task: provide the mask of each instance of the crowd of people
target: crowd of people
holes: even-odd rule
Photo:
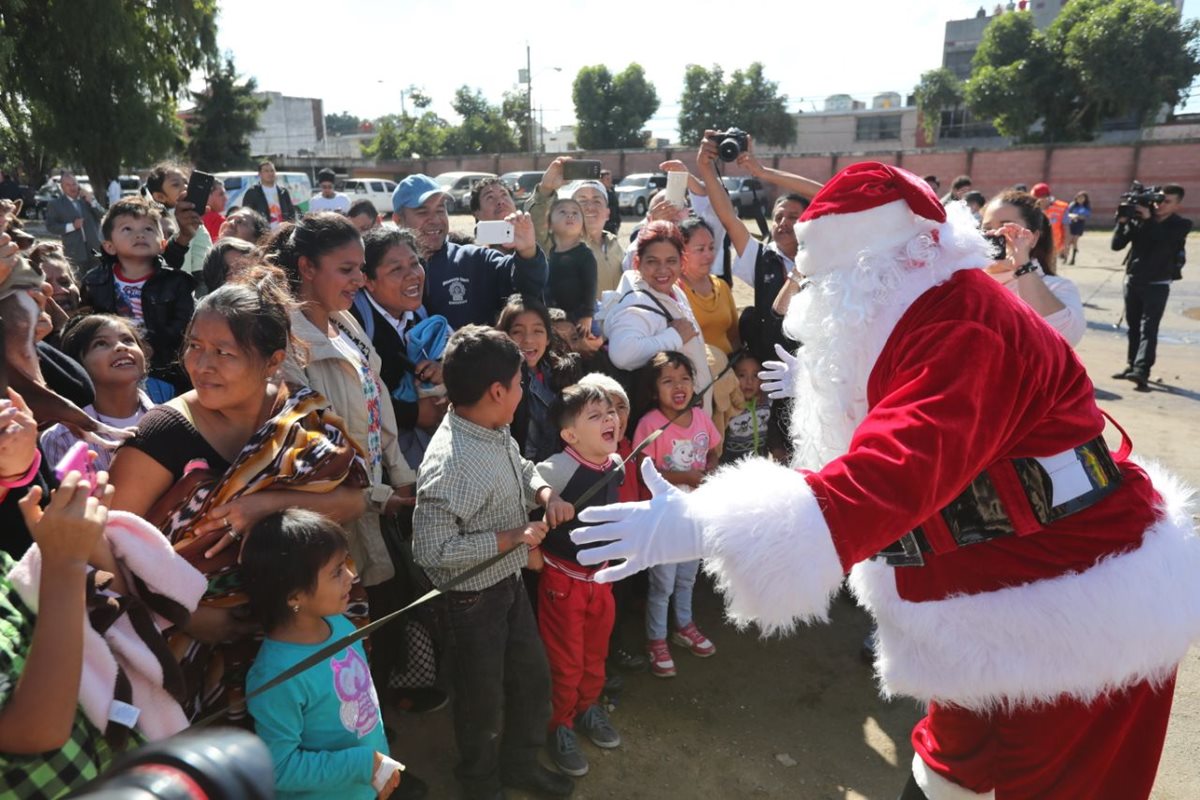
[[[490,248],[451,233],[444,190],[426,175],[408,175],[394,191],[388,222],[368,201],[350,202],[327,169],[305,216],[265,161],[240,210],[225,216],[225,189],[218,180],[204,209],[187,202],[188,166],[166,162],[149,173],[143,195],[100,205],[67,173],[45,219],[52,238],[39,241],[22,230],[13,204],[0,205],[0,302],[9,390],[0,403],[0,613],[7,623],[0,639],[0,785],[18,797],[58,797],[104,771],[118,754],[219,711],[229,723],[252,725],[271,751],[280,797],[422,797],[426,785],[391,754],[381,708],[426,713],[452,700],[459,780],[470,798],[502,797],[504,786],[562,798],[590,768],[581,739],[608,750],[623,742],[604,702],[627,671],[676,676],[678,654],[709,658],[719,649],[691,616],[699,561],[659,566],[612,584],[596,581],[570,536],[582,508],[650,497],[630,456],[652,460],[666,482],[691,492],[720,466],[755,454],[789,464],[792,445],[784,406],[771,398],[770,362],[789,360],[799,345],[784,333],[782,310],[804,286],[793,228],[822,183],[764,165],[748,147],[735,166],[779,190],[767,238],[752,237],[721,185],[716,143],[703,140],[683,206],[658,193],[630,239],[623,242],[605,184],[586,180],[564,194],[563,156],[551,163],[522,211],[503,182],[487,178],[473,189],[469,206],[478,221],[507,221],[513,240]],[[1072,263],[1091,208],[1085,191],[1067,205],[1042,184],[985,197],[960,175],[942,203],[974,218],[996,246],[988,271],[1074,346],[1087,329],[1079,290],[1057,269]],[[1189,224],[1175,213],[1183,188],[1168,185],[1161,205],[1118,221],[1112,247],[1133,246],[1125,297],[1131,344],[1125,377],[1146,388],[1158,329]],[[409,615],[279,686],[255,691],[303,658],[490,558],[495,563]],[[732,290],[734,278],[752,288],[753,301],[739,312]],[[634,618],[645,628],[643,642],[627,636]]]

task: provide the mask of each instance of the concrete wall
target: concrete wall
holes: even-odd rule
[[[794,115],[796,136],[794,148],[810,152],[842,152],[850,150],[865,152],[874,152],[902,148],[909,149],[917,147],[918,114],[916,108],[902,107],[883,110],[859,110],[851,112],[813,112]],[[857,140],[858,119],[893,115],[901,115],[900,138],[887,140]]]
[[[316,152],[324,135],[324,116],[322,99],[289,97],[277,92],[259,92],[256,97],[268,100],[268,105],[260,115],[259,128],[250,138],[250,152],[256,156],[296,156],[303,151]]]
[[[761,157],[765,164],[820,181],[828,180],[836,171],[859,161],[871,160],[900,166],[919,175],[934,174],[940,178],[944,191],[957,174],[971,175],[975,188],[989,196],[1020,182],[1029,186],[1044,181],[1050,184],[1055,195],[1068,200],[1079,190],[1089,191],[1096,223],[1105,224],[1114,212],[1119,196],[1135,178],[1148,185],[1176,182],[1189,191],[1183,205],[1183,214],[1200,219],[1200,139],[1168,141],[1148,141],[1118,145],[1032,146],[995,149],[896,149],[880,152],[848,152],[809,154],[772,154]],[[531,155],[496,155],[434,158],[375,165],[369,168],[350,168],[354,177],[378,176],[398,179],[418,171],[433,175],[446,171],[467,170],[500,173],[518,170],[543,170],[554,157],[549,154]],[[630,173],[656,171],[662,161],[677,158],[694,165],[694,148],[684,150],[600,151],[576,154],[580,157],[598,159],[619,178]],[[725,164],[726,175],[739,173]]]

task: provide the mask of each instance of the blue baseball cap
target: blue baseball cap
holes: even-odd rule
[[[393,211],[398,212],[405,208],[417,208],[421,206],[432,196],[436,194],[447,194],[445,189],[428,176],[423,174],[415,174],[407,177],[399,183],[392,196]]]

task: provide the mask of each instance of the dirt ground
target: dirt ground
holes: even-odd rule
[[[723,620],[721,599],[702,578],[695,595],[695,619],[719,648],[715,657],[702,661],[676,649],[678,677],[666,681],[645,674],[629,676],[611,718],[623,736],[623,746],[608,752],[583,743],[592,771],[577,782],[576,798],[792,798],[798,800],[892,800],[906,781],[912,754],[908,733],[921,713],[912,700],[881,700],[870,669],[858,655],[870,627],[868,615],[843,595],[832,605],[831,624],[805,628],[787,639],[762,640],[753,631],[739,632]],[[1200,456],[1191,437],[1200,429],[1200,239],[1192,236],[1184,281],[1174,284],[1162,331],[1152,393],[1140,394],[1108,375],[1124,367],[1125,331],[1115,327],[1122,310],[1120,254],[1110,252],[1107,233],[1095,230],[1083,236],[1077,265],[1061,271],[1080,286],[1090,327],[1078,350],[1095,384],[1098,400],[1132,435],[1136,453],[1159,461],[1200,487]],[[1192,648],[1180,670],[1170,727],[1153,797],[1159,800],[1200,798],[1200,648]],[[391,719],[399,734],[393,752],[431,785],[433,798],[457,797],[451,770],[455,761],[450,709],[423,716]],[[627,620],[628,641],[641,642],[638,621]],[[469,231],[470,217],[455,217],[454,228]],[[749,287],[740,286],[739,302],[749,302]]]

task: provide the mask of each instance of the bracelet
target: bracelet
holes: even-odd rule
[[[1040,265],[1036,259],[1033,259],[1020,267],[1013,273],[1014,277],[1019,277],[1028,273],[1040,271]]]
[[[7,489],[12,489],[24,487],[33,481],[41,465],[42,459],[40,450],[35,450],[35,454],[26,472],[14,478],[0,478],[0,488]]]

